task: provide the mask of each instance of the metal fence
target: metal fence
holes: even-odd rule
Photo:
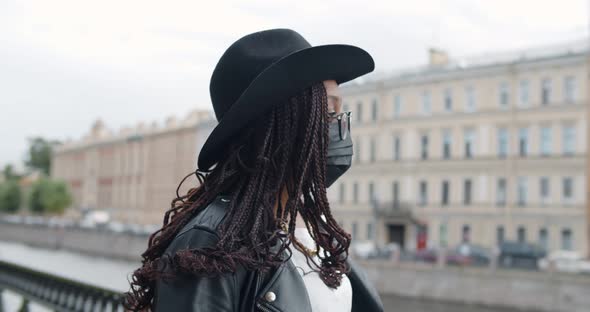
[[[119,311],[124,311],[122,304],[123,294],[119,292],[98,287],[88,284],[80,282],[38,271],[11,263],[0,261],[0,294],[4,290],[10,290],[22,296],[23,300],[21,311],[28,311],[28,302],[32,301],[38,303],[56,311],[63,312],[75,312],[98,311],[110,312]],[[0,312],[3,312],[3,306],[2,297],[0,296]]]

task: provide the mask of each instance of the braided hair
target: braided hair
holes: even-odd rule
[[[176,274],[206,275],[210,276],[226,272],[234,272],[239,265],[249,270],[267,270],[284,262],[283,251],[290,257],[292,253],[291,247],[301,248],[294,235],[296,217],[300,213],[308,230],[316,242],[319,264],[305,252],[308,261],[328,287],[336,288],[341,284],[342,276],[350,270],[346,262],[351,236],[341,228],[332,215],[327,197],[325,181],[327,149],[329,139],[328,130],[327,94],[323,83],[318,82],[300,92],[261,116],[249,127],[236,136],[221,155],[218,164],[205,175],[200,169],[195,172],[200,184],[181,196],[178,191],[187,176],[180,182],[170,208],[164,215],[162,228],[150,235],[147,249],[142,255],[142,266],[133,272],[129,291],[125,293],[124,306],[131,311],[149,311],[153,302],[156,279],[161,278],[173,278]],[[164,252],[179,231],[201,210],[214,200],[218,194],[230,194],[228,214],[218,228],[219,240],[215,246],[195,249],[183,249],[170,256]],[[285,190],[288,195],[283,206],[280,196]],[[166,272],[161,269],[164,264],[173,270]],[[286,232],[280,229],[284,224],[288,225]],[[272,249],[273,245],[281,248]]]

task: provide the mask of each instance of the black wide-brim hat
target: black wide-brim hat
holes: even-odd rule
[[[326,80],[334,80],[339,84],[349,81],[374,70],[374,62],[369,53],[359,47],[343,44],[333,44],[312,46],[298,33],[289,29],[270,29],[246,35],[235,42],[226,50],[218,62],[213,72],[210,83],[210,94],[214,110],[218,123],[206,140],[198,156],[198,170],[206,171],[217,162],[224,148],[239,131],[263,114],[271,110],[274,105],[281,103],[312,84]]]

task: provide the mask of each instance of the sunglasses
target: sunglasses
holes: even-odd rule
[[[349,134],[350,133],[350,129],[351,111],[347,111],[339,113],[333,112],[329,113],[328,120],[331,124],[337,122],[339,131],[340,140],[345,140]]]

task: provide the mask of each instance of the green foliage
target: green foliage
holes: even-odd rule
[[[40,170],[47,175],[50,175],[51,158],[54,146],[60,143],[56,141],[48,141],[43,138],[39,137],[34,138],[29,138],[29,148],[27,158],[25,161],[26,166],[30,169],[36,169]]]
[[[69,192],[66,185],[63,181],[56,181],[45,178],[41,178],[32,185],[29,195],[29,207],[32,212],[38,213],[61,214],[72,202],[72,198]]]
[[[11,164],[7,164],[4,168],[2,173],[4,177],[5,180],[13,180],[18,179],[20,178],[19,174],[18,176],[14,170],[14,168]]]
[[[15,212],[19,209],[21,202],[21,190],[19,185],[16,180],[12,179],[13,180],[8,180],[0,184],[0,212],[4,212],[11,213]]]

